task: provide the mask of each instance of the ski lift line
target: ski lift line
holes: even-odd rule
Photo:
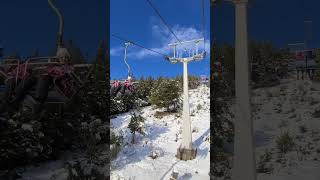
[[[205,38],[205,10],[204,5],[205,7],[204,2],[204,0],[202,0],[202,24],[203,38]],[[205,49],[205,41],[204,43],[204,51]]]
[[[170,27],[166,22],[163,17],[162,17],[160,13],[156,8],[151,2],[150,0],[146,0],[151,7],[156,13],[165,25],[174,36],[181,44],[181,41],[176,35]],[[184,47],[185,51],[187,51],[186,48],[185,49]]]
[[[117,35],[113,34],[111,34],[112,36],[118,39],[126,42],[130,42],[130,43],[139,47],[153,52],[161,55],[165,57],[168,57],[168,55],[166,55],[157,51],[153,50],[149,48],[147,48],[134,42],[123,38]]]

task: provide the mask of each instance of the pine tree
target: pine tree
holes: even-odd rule
[[[145,79],[142,76],[139,81],[139,82],[136,87],[135,90],[135,91],[137,95],[137,99],[138,98],[149,103],[149,96],[150,98],[152,88],[154,83],[154,79],[150,76],[149,77]]]
[[[128,123],[128,128],[129,128],[132,134],[132,139],[131,143],[134,144],[135,142],[135,134],[136,132],[143,133],[142,131],[142,127],[145,120],[140,114],[138,116],[135,112],[131,115],[131,119],[129,125]]]
[[[181,88],[176,80],[164,79],[158,80],[160,79],[158,79],[155,86],[153,87],[150,98],[150,102],[158,108],[166,108],[167,111],[176,111],[180,104],[180,100]]]
[[[100,81],[106,81],[107,77],[106,70],[107,70],[106,65],[106,50],[105,43],[102,41],[99,46],[98,50],[97,51],[96,58],[94,63],[95,67],[94,74],[96,79]]]

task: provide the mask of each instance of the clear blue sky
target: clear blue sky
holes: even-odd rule
[[[320,1],[316,0],[256,0],[249,8],[248,14],[249,24],[248,30],[250,38],[256,40],[265,40],[270,41],[278,47],[284,47],[289,43],[303,42],[305,37],[305,29],[304,20],[309,19],[313,21],[312,26],[312,41],[310,41],[308,46],[311,47],[319,46],[319,39],[320,37],[318,33],[320,29],[319,9],[320,5]],[[224,2],[214,8],[213,15],[213,33],[218,43],[225,42],[234,43],[234,6],[226,2]]]
[[[149,5],[146,0],[110,0],[110,33],[114,33],[149,48],[168,54],[167,43],[175,40],[160,19]],[[166,21],[169,24],[180,39],[187,40],[194,38],[198,38],[202,36],[202,28],[201,0],[153,0],[152,1]],[[160,76],[165,76],[170,77],[182,74],[182,63],[171,64],[158,55],[154,54],[135,46],[129,46],[127,59],[131,67],[133,74],[136,78],[143,76],[145,77],[150,75],[154,77]],[[110,47],[111,61],[110,66],[111,74],[111,78],[122,79],[127,77],[127,69],[123,60],[124,54],[124,43],[110,36]],[[207,58],[201,62],[192,62],[189,66],[189,73],[195,75],[209,75],[209,53]],[[205,0],[205,6],[206,28],[205,32],[207,40],[206,45],[209,50],[210,22],[210,8],[209,1]]]
[[[46,55],[54,49],[56,41],[56,36],[58,29],[58,19],[48,4],[47,0],[0,0],[0,15],[1,19],[0,38],[3,42],[5,48],[4,55],[12,54],[12,53],[17,52],[21,55],[26,56],[30,55],[37,47],[39,50],[41,55]],[[72,39],[75,45],[81,49],[84,55],[88,53],[90,57],[94,57],[97,49],[101,40],[105,40],[107,35],[106,31],[107,27],[106,21],[107,15],[107,8],[105,0],[98,1],[86,0],[67,1],[65,0],[55,0],[57,7],[61,10],[65,20],[65,40],[69,40]]]

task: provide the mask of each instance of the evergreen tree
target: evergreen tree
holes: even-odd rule
[[[176,80],[164,79],[159,80],[159,78],[156,82],[156,84],[152,89],[150,100],[151,104],[155,105],[158,108],[166,108],[167,111],[175,111],[179,107],[180,101],[181,88]]]
[[[106,71],[107,73],[106,62],[106,50],[105,43],[102,41],[99,46],[99,47],[97,51],[96,58],[94,62],[95,70],[94,69],[94,74],[97,80],[102,81],[106,81],[107,77]]]
[[[154,83],[154,79],[150,76],[149,77],[145,79],[142,76],[140,79],[136,87],[135,88],[135,93],[137,94],[137,98],[138,98],[149,103],[149,98],[151,94],[152,88]]]
[[[131,119],[128,125],[128,127],[130,130],[132,134],[132,141],[131,141],[133,145],[135,142],[135,134],[136,132],[143,133],[142,131],[142,127],[145,120],[140,114],[138,115],[135,113],[134,113],[131,115]]]

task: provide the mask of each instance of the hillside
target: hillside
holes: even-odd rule
[[[197,148],[198,153],[196,159],[189,161],[180,161],[175,157],[177,149],[181,140],[181,125],[182,119],[179,113],[166,115],[161,118],[155,117],[156,111],[162,111],[149,106],[142,109],[142,116],[146,118],[145,125],[145,129],[146,135],[137,135],[137,144],[130,144],[131,134],[127,127],[130,120],[130,113],[121,114],[111,120],[112,128],[115,133],[123,135],[125,144],[122,148],[116,159],[112,161],[111,170],[111,179],[133,179],[137,180],[152,179],[169,179],[173,171],[179,173],[179,179],[185,179],[202,180],[209,179],[210,157],[210,146],[209,141],[210,131],[210,127],[209,108],[210,110],[209,88],[203,86],[194,90],[190,90],[190,109],[194,144]],[[148,156],[153,153],[159,155],[155,160]]]

